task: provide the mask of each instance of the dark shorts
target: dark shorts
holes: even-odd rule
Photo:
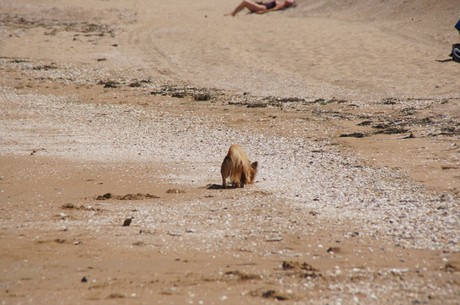
[[[267,8],[265,9],[271,9],[275,7],[276,5],[276,1],[273,1],[269,2],[257,2],[255,3],[263,5]]]

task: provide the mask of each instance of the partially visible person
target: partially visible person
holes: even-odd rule
[[[245,8],[246,8],[252,13],[262,14],[274,11],[283,10],[287,8],[296,6],[296,0],[275,0],[268,2],[255,2],[251,0],[244,0],[231,12],[224,15],[229,16],[234,16],[236,15]]]

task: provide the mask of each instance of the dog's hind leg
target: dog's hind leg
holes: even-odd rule
[[[223,161],[221,168],[222,183],[222,187],[225,188],[226,188],[226,179],[230,174],[230,168],[231,158],[227,156],[226,156]]]

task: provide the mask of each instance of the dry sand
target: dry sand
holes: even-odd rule
[[[241,14],[233,18],[222,16],[237,4],[230,1],[157,1],[95,0],[61,1],[4,0],[0,6],[0,230],[0,303],[6,304],[251,304],[460,304],[459,192],[460,188],[460,116],[459,65],[447,60],[451,45],[460,39],[453,26],[460,16],[458,1],[345,1],[299,0],[297,8],[265,15]],[[261,167],[256,184],[243,189],[221,189],[219,167],[230,143],[241,143]],[[132,218],[130,226],[122,226],[127,218]]]

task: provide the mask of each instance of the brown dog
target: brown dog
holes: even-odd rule
[[[222,187],[226,189],[226,178],[229,176],[233,187],[244,187],[245,184],[253,184],[255,177],[257,173],[258,163],[257,161],[251,164],[248,157],[241,146],[233,143],[230,147],[226,156],[223,161],[221,168],[222,182]]]

